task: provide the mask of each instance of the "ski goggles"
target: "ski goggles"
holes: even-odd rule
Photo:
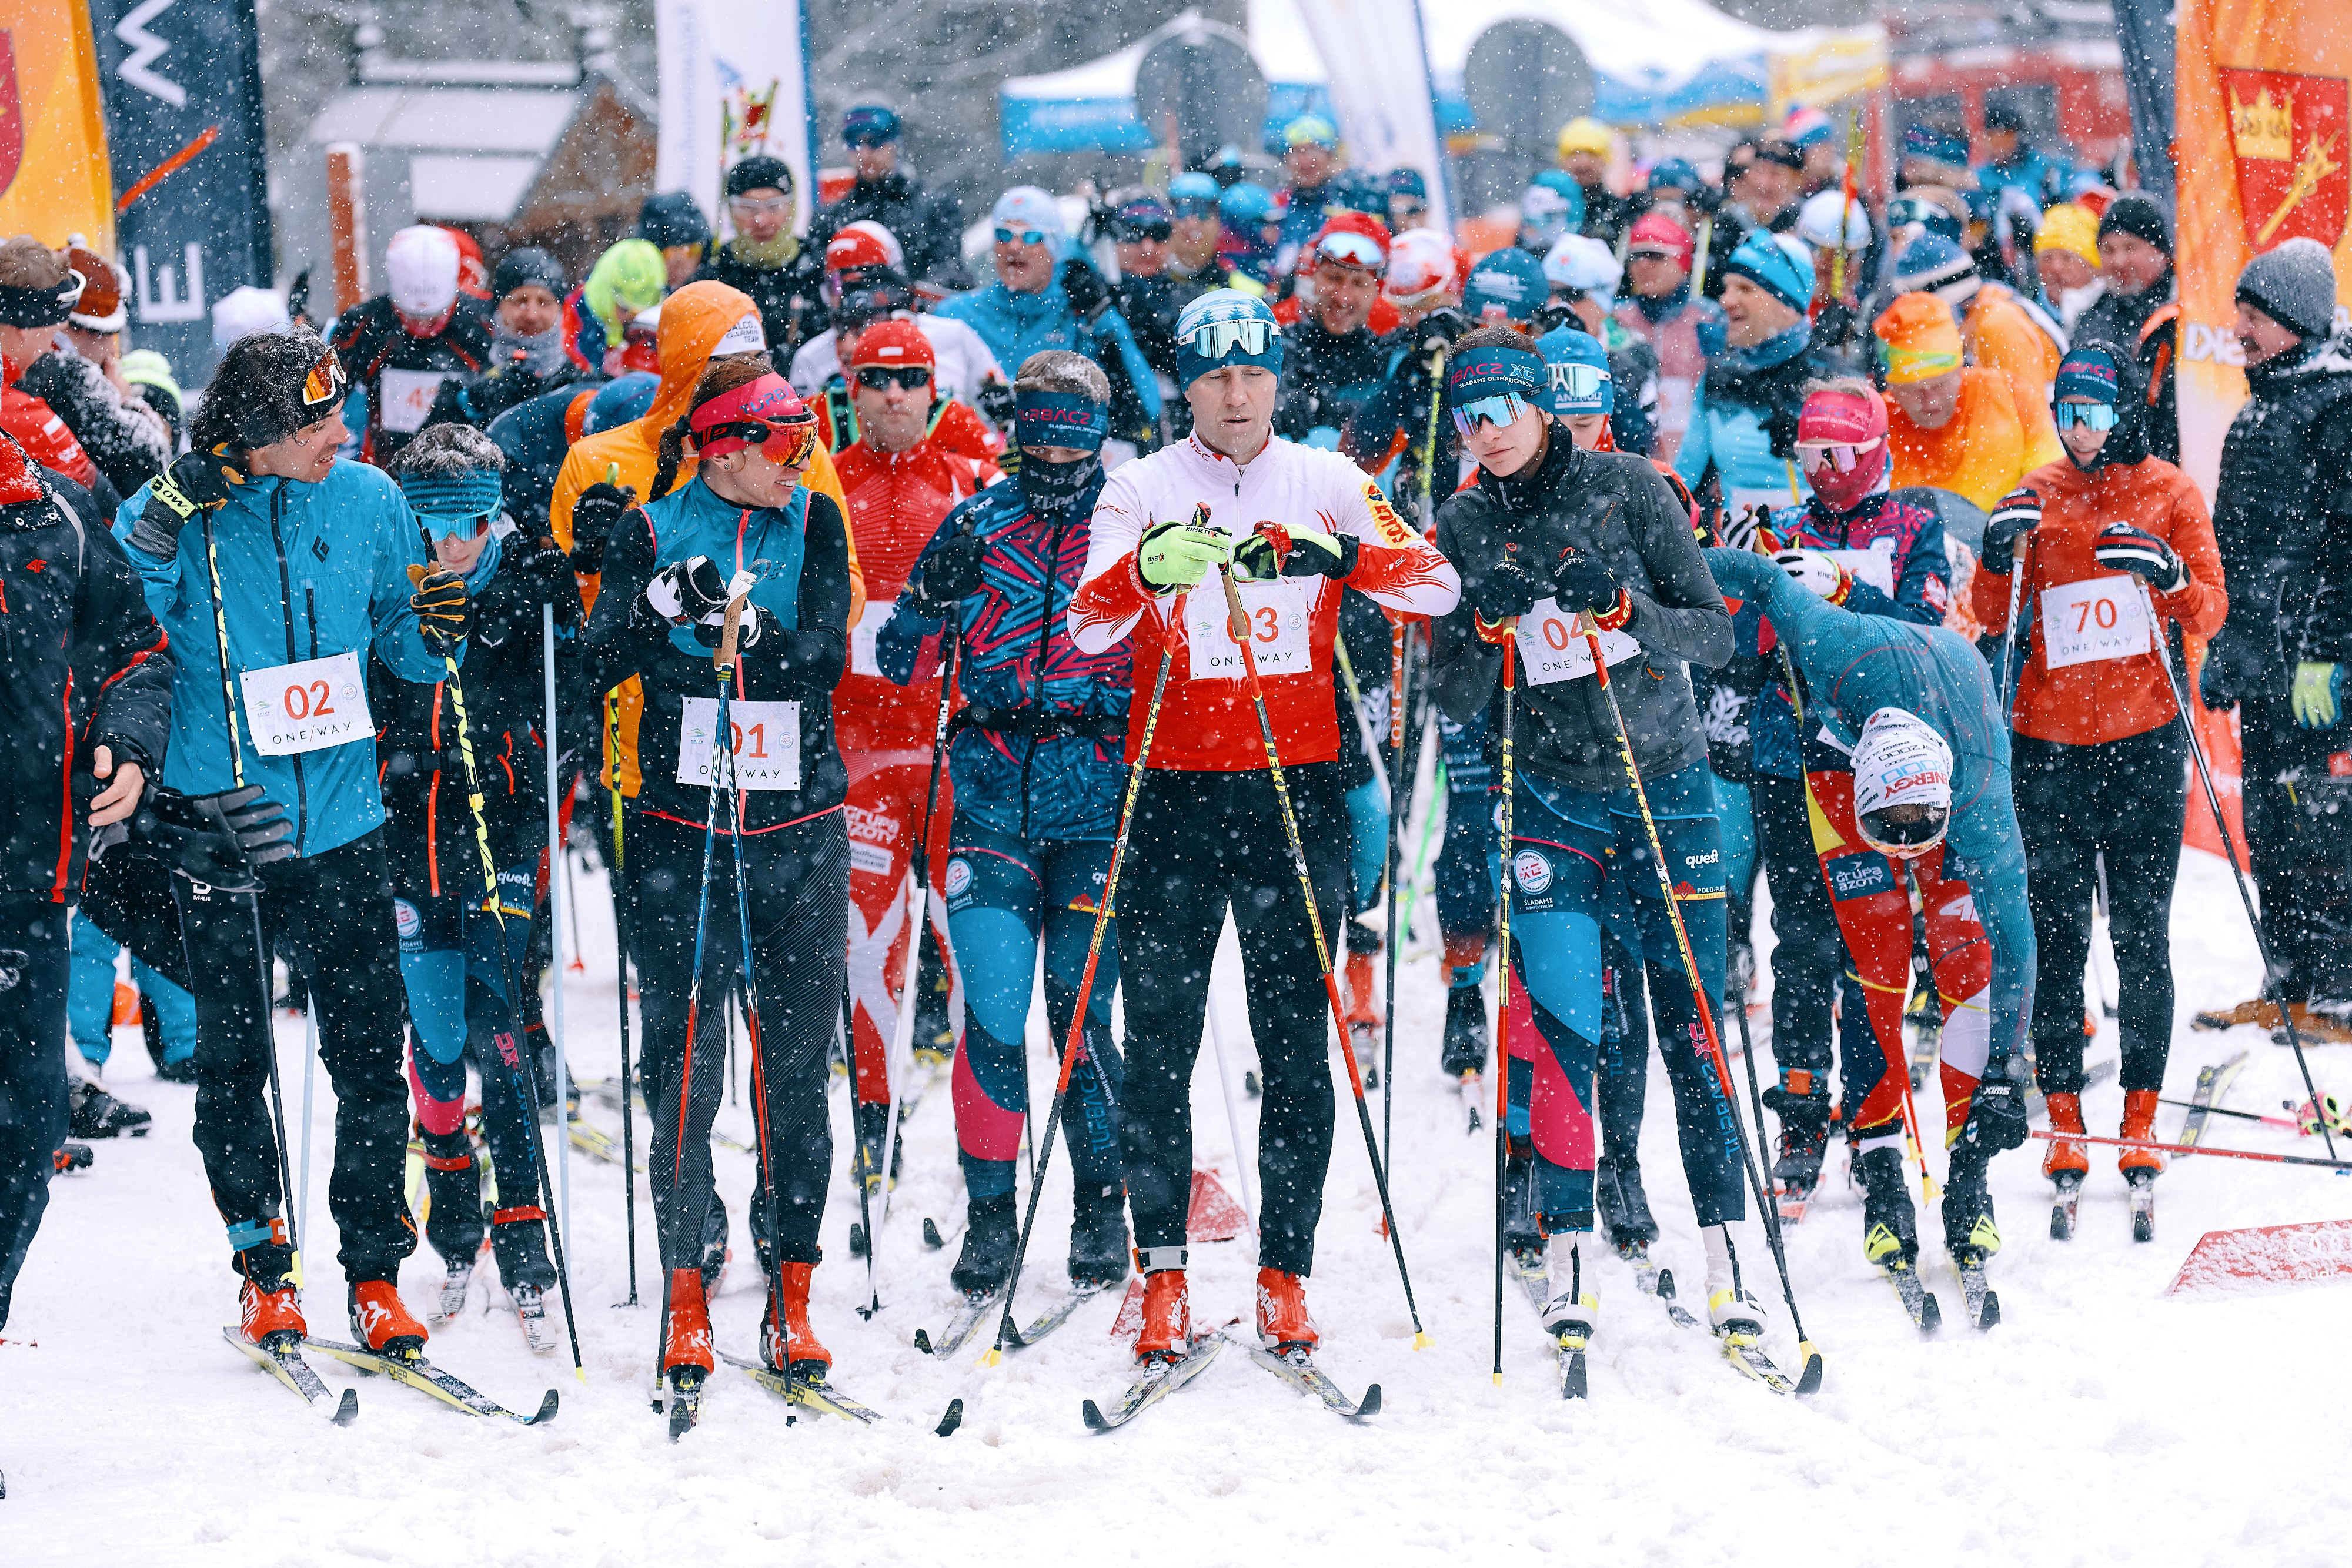
[[[1503,393],[1455,405],[1452,412],[1454,423],[1459,434],[1467,439],[1484,425],[1507,426],[1517,423],[1523,413],[1534,411],[1534,403],[1517,393]]]
[[[1598,399],[1613,378],[1601,367],[1582,363],[1553,363],[1549,367],[1549,389],[1554,395],[1580,402]]]
[[[1378,273],[1384,270],[1387,259],[1384,248],[1370,236],[1350,231],[1339,231],[1324,235],[1315,246],[1315,257],[1318,264],[1328,262],[1341,267]]]
[[[337,355],[331,350],[307,371],[301,398],[306,408],[341,401],[347,389],[347,378]]]
[[[1864,840],[1873,848],[1894,858],[1906,858],[1925,853],[1942,841],[1948,826],[1949,808],[1939,806],[1922,806],[1914,804],[1857,814],[1856,821]],[[1899,820],[1892,813],[1905,813]]]
[[[700,456],[717,456],[749,446],[758,446],[765,457],[782,466],[802,469],[813,462],[817,442],[817,425],[814,415],[782,379],[772,372],[700,405],[690,417],[690,435]]]
[[[2112,404],[2097,402],[2084,403],[2062,402],[2053,405],[2053,412],[2056,426],[2062,431],[2078,426],[2099,432],[2110,431],[2116,426],[2118,415],[2116,408]]]
[[[869,391],[882,391],[895,384],[905,391],[920,391],[929,386],[933,378],[932,370],[920,366],[866,365],[857,368],[854,373],[858,385]]]
[[[1252,357],[1263,356],[1276,329],[1275,322],[1260,318],[1205,321],[1177,339],[1179,344],[1192,353],[1214,363],[1236,350]]]
[[[739,217],[751,217],[789,214],[793,209],[793,198],[786,193],[768,198],[753,198],[746,196],[730,197],[729,204],[730,214]]]
[[[1180,219],[1213,218],[1218,216],[1219,205],[1217,198],[1203,196],[1172,197],[1171,203],[1174,216]]]
[[[994,239],[997,244],[1017,243],[1027,246],[1041,246],[1047,243],[1048,236],[1045,231],[1034,228],[1015,229],[1001,225],[994,229]]]
[[[1800,463],[1809,473],[1832,469],[1839,474],[1853,473],[1863,458],[1879,447],[1885,437],[1874,437],[1864,443],[1799,443],[1797,449]]]

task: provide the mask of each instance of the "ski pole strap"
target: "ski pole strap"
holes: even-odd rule
[[[1082,737],[1098,741],[1124,741],[1129,727],[1126,715],[1075,715],[1048,710],[1034,703],[997,709],[971,703],[950,717],[947,731],[950,739],[963,729],[970,727],[1039,739],[1055,739]]]
[[[508,1208],[499,1208],[493,1211],[493,1225],[530,1221],[542,1221],[547,1218],[543,1207],[534,1204]]]
[[[1138,1248],[1136,1253],[1138,1271],[1146,1275],[1156,1272],[1184,1270],[1187,1266],[1188,1249],[1183,1245]]]
[[[272,1216],[260,1218],[227,1226],[226,1232],[233,1249],[239,1251],[265,1244],[289,1244],[283,1218]]]

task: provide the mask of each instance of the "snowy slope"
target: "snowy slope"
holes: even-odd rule
[[[1410,958],[1401,1008],[1396,1197],[1431,1351],[1416,1354],[1353,1114],[1343,1098],[1313,1298],[1337,1380],[1383,1385],[1386,1410],[1359,1428],[1296,1396],[1235,1354],[1123,1433],[1094,1437],[1080,1427],[1079,1399],[1115,1396],[1127,1375],[1108,1299],[992,1373],[930,1361],[910,1341],[948,1317],[947,1253],[921,1249],[919,1218],[953,1225],[961,1203],[944,1084],[907,1125],[906,1176],[882,1242],[879,1318],[857,1320],[866,1276],[845,1245],[855,1193],[835,1180],[815,1313],[842,1386],[892,1417],[870,1430],[800,1419],[739,1374],[713,1383],[700,1428],[674,1448],[644,1398],[657,1332],[653,1306],[614,1311],[626,1291],[618,1171],[572,1156],[570,1239],[588,1378],[529,1354],[508,1320],[478,1312],[433,1341],[441,1361],[512,1406],[560,1386],[562,1415],[543,1429],[475,1422],[384,1381],[361,1379],[359,1422],[331,1429],[219,1341],[235,1286],[188,1134],[193,1091],[151,1082],[134,1032],[120,1035],[113,1087],[156,1113],[151,1138],[100,1145],[94,1170],[59,1182],[16,1301],[0,1363],[0,1563],[1458,1563],[1501,1551],[1581,1563],[2335,1563],[2352,1514],[2338,1374],[2348,1292],[2326,1287],[2191,1303],[2161,1293],[2189,1246],[2207,1228],[2352,1216],[2352,1186],[2319,1172],[2200,1157],[2161,1180],[2158,1242],[2135,1248],[2111,1155],[2096,1150],[2079,1240],[2050,1242],[2037,1143],[1996,1163],[1993,1178],[2008,1246],[1992,1266],[2005,1322],[1987,1338],[1968,1332],[1931,1216],[1922,1219],[1948,1327],[1924,1344],[1861,1260],[1858,1201],[1833,1183],[1790,1242],[1801,1307],[1828,1364],[1819,1397],[1785,1402],[1734,1375],[1702,1331],[1676,1331],[1612,1257],[1598,1271],[1604,1314],[1586,1406],[1562,1406],[1533,1316],[1516,1294],[1505,1303],[1505,1380],[1492,1383],[1492,1141],[1468,1138],[1434,1069],[1444,998],[1433,956]],[[2252,993],[2254,952],[2221,862],[2190,852],[2174,911],[2182,1021],[2166,1092],[2185,1098],[2200,1065],[2242,1047],[2253,1054],[2229,1103],[2266,1111],[2298,1088],[2291,1057],[2257,1032],[2191,1033],[2191,1013]],[[1701,1273],[1662,1071],[1654,1071],[1643,1148],[1666,1263],[1696,1295]],[[590,968],[567,979],[576,1070],[613,1071],[615,1006],[601,891],[583,883]],[[332,1105],[320,1074],[308,1311],[315,1331],[342,1333],[322,1170]],[[1253,1264],[1245,1240],[1195,1252],[1195,1316],[1245,1314]],[[1057,1154],[1023,1314],[1059,1284],[1069,1186]],[[723,1347],[751,1354],[761,1297],[747,1246],[714,1312]],[[1208,1051],[1195,1085],[1198,1157],[1240,1191]],[[2315,1153],[2317,1141],[2217,1121],[2210,1141]],[[1230,938],[1217,980],[1231,1044],[1247,1038]],[[720,1152],[720,1187],[740,1226],[752,1161]],[[658,1300],[648,1205],[639,1186],[639,1293]],[[2086,1096],[2093,1130],[2114,1129],[2122,1095],[2112,1081]],[[2352,1050],[2315,1052],[2323,1084],[2352,1088]],[[440,1266],[421,1248],[403,1282],[420,1309]],[[286,1082],[299,1093],[301,1030],[280,1027]],[[1032,1082],[1042,1098],[1052,1079],[1041,1026],[1032,1028]],[[1741,1256],[1779,1308],[1759,1233]],[[930,1430],[955,1395],[971,1413],[951,1440]],[[720,1128],[748,1137],[749,1107],[728,1106]],[[2091,1060],[2115,1051],[2111,1019]]]

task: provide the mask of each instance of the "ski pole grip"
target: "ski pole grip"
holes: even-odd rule
[[[732,600],[727,605],[719,646],[715,658],[715,667],[720,680],[730,677],[735,666],[740,620],[748,602],[748,592]]]
[[[1220,575],[1229,612],[1229,632],[1235,643],[1246,647],[1249,635],[1249,618],[1229,570],[1220,567]]]

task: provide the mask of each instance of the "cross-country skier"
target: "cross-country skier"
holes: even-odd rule
[[[951,636],[961,643],[957,684],[968,705],[956,716],[950,760],[954,820],[947,836],[946,904],[963,987],[965,1025],[955,1067],[957,1137],[969,1199],[967,1233],[950,1279],[958,1291],[983,1300],[1001,1290],[1013,1266],[1016,1239],[1014,1165],[1028,1104],[1024,1037],[1041,944],[1048,1024],[1057,1048],[1066,1042],[1107,870],[1126,776],[1118,754],[1129,723],[1129,648],[1124,639],[1089,654],[1076,649],[1064,617],[1088,551],[1090,516],[1104,482],[1097,453],[1109,430],[1110,385],[1098,365],[1074,352],[1046,350],[1022,365],[1013,385],[1020,474],[958,507],[936,529],[876,644],[884,674],[908,683],[937,680]],[[1066,1133],[1074,1176],[1074,1219],[1067,1267],[1074,1285],[1109,1286],[1127,1275],[1128,1253],[1118,1091],[1125,1070],[1109,1027],[1118,955],[1107,946],[1088,997],[1083,1061],[1072,1072]],[[939,812],[950,808],[949,779],[940,780]]]
[[[643,779],[628,825],[632,940],[643,983],[643,1082],[655,1128],[647,1158],[667,1281],[663,1372],[674,1388],[690,1396],[715,1365],[703,1263],[705,1228],[715,1204],[709,1131],[725,1087],[725,1001],[748,959],[758,1016],[751,1024],[753,1088],[778,1213],[768,1217],[775,1262],[761,1342],[769,1366],[820,1375],[832,1360],[808,1322],[809,1292],[832,1158],[824,1086],[843,985],[849,852],[843,810],[847,778],[835,739],[830,697],[846,665],[851,610],[848,540],[838,506],[803,485],[820,452],[814,415],[761,356],[714,361],[662,439],[651,499],[623,516],[604,551],[603,587],[585,630],[578,691],[591,712],[616,683],[639,676],[645,696],[636,749]],[[730,716],[738,789],[726,802],[714,796],[715,660],[732,586],[751,574],[741,622]],[[734,863],[740,855],[753,951],[743,955]],[[677,484],[689,444],[699,458],[692,479]],[[717,844],[706,862],[706,834],[716,822]]]
[[[1324,1006],[1306,898],[1292,873],[1257,712],[1249,699],[1217,572],[1239,579],[1275,746],[1279,750],[1327,942],[1344,915],[1349,832],[1334,760],[1342,743],[1329,674],[1341,586],[1353,587],[1391,611],[1428,615],[1451,610],[1459,591],[1454,569],[1397,517],[1371,481],[1346,459],[1271,436],[1284,345],[1270,308],[1253,296],[1219,288],[1196,298],[1178,318],[1179,377],[1195,421],[1189,439],[1114,473],[1093,510],[1085,577],[1066,615],[1076,649],[1098,655],[1132,634],[1138,674],[1170,661],[1161,720],[1132,826],[1119,952],[1129,1035],[1122,1142],[1145,1292],[1139,1357],[1182,1357],[1192,1341],[1184,1246],[1192,1165],[1190,1088],[1214,952],[1229,907],[1236,923],[1264,1084],[1257,1329],[1267,1346],[1311,1352],[1319,1337],[1304,1299],[1330,1147],[1333,1108]],[[1132,726],[1127,747],[1132,763],[1143,728]]]

